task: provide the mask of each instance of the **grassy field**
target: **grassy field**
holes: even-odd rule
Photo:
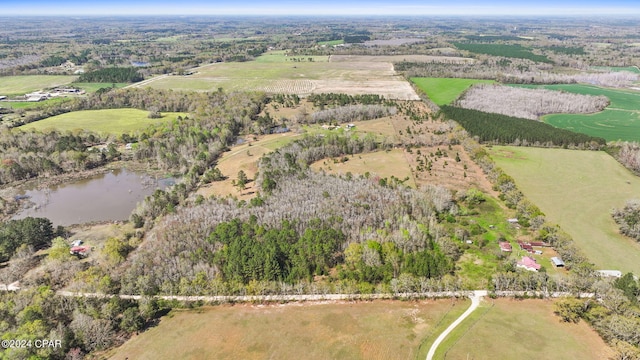
[[[326,173],[343,175],[350,171],[355,176],[364,174],[368,172],[373,176],[378,176],[382,178],[389,178],[393,175],[403,181],[407,176],[409,179],[405,184],[413,188],[417,187],[416,186],[404,153],[403,149],[396,149],[388,151],[380,151],[350,156],[348,161],[343,163],[339,162],[335,163],[332,159],[327,159],[321,160],[311,165],[311,168],[317,171],[325,171]]]
[[[249,305],[219,306],[193,311],[176,311],[161,320],[160,325],[133,338],[109,355],[111,359],[244,359],[414,359],[422,340],[430,336],[443,317],[459,308],[464,311],[469,302],[448,300],[410,302],[386,301],[351,303],[331,303],[327,304],[297,303],[282,305]]]
[[[614,353],[585,321],[577,324],[559,322],[559,318],[553,314],[553,302],[545,300],[521,300],[506,299],[488,300],[445,340],[436,354],[436,359],[505,359],[608,359]]]
[[[493,147],[490,151],[498,166],[515,179],[518,186],[528,198],[546,214],[548,220],[558,224],[572,236],[577,246],[601,269],[613,269],[640,274],[640,244],[618,233],[617,226],[611,218],[610,212],[613,207],[622,207],[628,199],[637,198],[640,191],[640,179],[627,170],[610,156],[603,152],[513,147]]]
[[[78,77],[77,76],[55,75],[22,75],[18,76],[10,76],[0,77],[0,95],[9,96],[24,95],[24,94],[57,86],[69,84]]]
[[[446,105],[457,99],[460,95],[463,92],[472,85],[478,83],[492,83],[496,81],[490,80],[462,79],[461,78],[411,78],[410,80],[421,90],[426,93],[431,100],[438,105]]]
[[[340,39],[339,40],[335,40],[323,41],[318,42],[317,44],[320,45],[332,46],[337,45],[344,44],[344,40]]]
[[[53,98],[46,100],[38,102],[31,102],[23,101],[17,102],[13,101],[9,102],[0,102],[0,106],[9,108],[18,109],[25,109],[27,110],[61,103],[71,99],[62,97],[56,97],[58,98]]]
[[[170,112],[162,113],[162,118],[158,119],[149,119],[147,111],[135,109],[106,109],[102,110],[93,110],[79,111],[63,114],[27,124],[18,128],[24,130],[28,130],[35,129],[40,131],[55,130],[63,131],[81,129],[85,129],[100,133],[118,134],[127,133],[145,128],[151,125],[165,122],[176,119],[179,116],[185,116],[185,113],[172,113]]]
[[[253,61],[243,62],[218,63],[207,65],[194,69],[194,74],[187,76],[160,76],[155,79],[149,79],[135,86],[180,90],[214,91],[221,87],[226,91],[263,91],[271,93],[284,93],[304,95],[316,93],[378,94],[388,98],[418,100],[417,96],[409,84],[400,76],[396,74],[390,62],[366,61],[360,58],[353,61],[332,62],[327,56],[288,56],[282,51],[275,51],[264,54]]]
[[[544,116],[543,121],[557,127],[604,138],[609,141],[621,140],[632,141],[640,141],[640,92],[628,90],[609,89],[588,85],[549,85],[544,88],[588,95],[603,95],[610,99],[610,104],[604,111],[593,114],[555,114]]]
[[[610,72],[614,72],[625,71],[640,74],[640,70],[637,66],[619,67],[613,67],[597,66],[593,66],[594,69],[610,71]]]

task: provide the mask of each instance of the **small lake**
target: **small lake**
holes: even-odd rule
[[[24,205],[31,201],[30,206],[18,212],[12,219],[21,219],[27,217],[44,217],[50,219],[55,226],[77,224],[99,221],[127,220],[130,214],[137,204],[157,189],[163,189],[174,184],[174,178],[158,179],[142,173],[138,173],[123,169],[118,169],[94,177],[59,185],[53,186],[47,189],[31,189],[20,192],[18,196],[25,196],[29,198],[21,201]]]

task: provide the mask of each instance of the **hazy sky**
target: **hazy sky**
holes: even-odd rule
[[[636,0],[614,0],[608,1],[596,0],[542,0],[538,1],[498,0],[491,1],[453,0],[374,0],[370,1],[358,0],[341,1],[337,0],[277,0],[269,1],[247,0],[219,0],[215,1],[193,0],[128,1],[124,0],[72,0],[68,1],[30,0],[28,1],[5,1],[0,6],[0,15],[180,15],[359,15],[538,15],[606,15],[611,14],[640,15],[640,3]]]

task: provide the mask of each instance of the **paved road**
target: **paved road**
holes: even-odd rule
[[[437,349],[440,344],[446,337],[452,331],[465,319],[479,306],[481,298],[487,295],[488,291],[474,291],[470,298],[472,302],[471,306],[442,333],[438,337],[432,345],[427,355],[426,360],[432,360],[435,353]]]

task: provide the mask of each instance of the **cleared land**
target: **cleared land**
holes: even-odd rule
[[[148,118],[148,112],[136,109],[106,109],[102,110],[91,110],[79,111],[63,114],[27,124],[18,128],[24,130],[29,130],[34,129],[40,131],[54,130],[63,131],[71,131],[79,129],[85,129],[100,133],[117,134],[127,133],[145,128],[154,124],[158,124],[173,120],[180,116],[185,116],[185,113],[176,113],[170,112],[162,113],[162,118],[156,119],[152,119]]]
[[[461,78],[411,78],[410,80],[421,90],[435,103],[438,105],[446,105],[457,99],[464,91],[472,85],[478,83],[493,83],[496,81],[489,80],[465,79]]]
[[[365,57],[344,61],[329,61],[329,57],[287,55],[282,52],[272,52],[259,57],[254,61],[238,63],[219,63],[207,65],[194,69],[191,76],[159,76],[134,85],[140,87],[150,86],[156,88],[180,90],[214,91],[221,87],[227,91],[260,91],[305,95],[317,93],[378,94],[388,98],[406,100],[419,100],[418,96],[408,83],[400,75],[396,74],[389,60],[375,62],[375,57]]]
[[[496,147],[490,150],[492,156],[498,165],[514,178],[518,186],[528,198],[542,210],[550,221],[558,224],[573,237],[574,241],[600,269],[613,269],[640,274],[640,244],[618,233],[617,226],[611,218],[610,212],[613,207],[622,207],[628,199],[637,198],[640,191],[640,178],[634,175],[607,154],[603,152],[515,147]]]
[[[544,116],[543,121],[557,127],[604,138],[608,141],[624,140],[629,141],[640,141],[640,92],[627,90],[610,89],[587,85],[549,85],[543,87],[548,89],[565,91],[579,94],[596,95],[606,96],[610,100],[610,104],[604,111],[594,114],[556,114]]]
[[[523,300],[503,299],[491,300],[487,299],[485,303],[451,334],[436,354],[436,358],[455,359],[582,359],[608,359],[613,355],[613,351],[604,342],[584,321],[577,324],[559,322],[559,318],[553,314],[553,302],[544,300]]]
[[[240,145],[235,146],[229,151],[223,154],[216,166],[226,178],[225,180],[210,183],[199,188],[197,194],[201,195],[207,198],[213,195],[220,197],[232,196],[236,197],[240,200],[247,200],[255,196],[258,189],[254,181],[258,168],[258,161],[262,156],[275,150],[294,140],[299,134],[290,132],[282,134],[274,134],[257,137],[254,140],[252,136],[245,138],[246,142]],[[244,171],[250,181],[244,190],[240,191],[233,185],[233,181],[237,179],[237,175],[240,170]]]
[[[414,359],[423,339],[429,337],[434,329],[448,313],[468,306],[468,301],[453,301],[448,299],[435,301],[403,302],[383,301],[352,303],[265,305],[253,306],[249,305],[221,306],[195,311],[176,311],[163,319],[159,325],[132,339],[113,352],[112,359],[225,359]]]
[[[12,76],[0,77],[0,95],[9,96],[23,95],[27,93],[63,85],[69,84],[77,78],[77,76],[53,75],[23,75],[19,76]]]
[[[377,176],[381,178],[389,178],[393,176],[402,180],[408,177],[409,179],[405,184],[414,188],[416,187],[412,174],[403,150],[397,149],[387,151],[381,151],[370,153],[356,155],[348,157],[349,160],[343,163],[338,159],[329,159],[321,160],[311,165],[311,168],[317,171],[324,171],[328,173],[344,175],[349,171],[355,175],[361,175],[368,172],[373,176]]]

